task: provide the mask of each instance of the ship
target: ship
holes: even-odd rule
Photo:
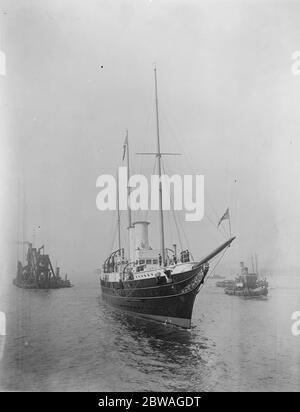
[[[51,289],[68,288],[73,286],[68,278],[66,273],[64,279],[60,277],[60,268],[56,266],[56,270],[54,271],[49,255],[44,253],[44,245],[36,249],[31,242],[25,242],[28,246],[26,257],[26,262],[23,266],[22,262],[18,261],[16,278],[13,280],[13,284],[18,287],[25,289]]]
[[[248,267],[244,266],[244,262],[240,262],[240,274],[231,285],[227,285],[224,290],[226,294],[247,297],[266,297],[268,294],[268,283],[266,279],[259,279],[258,275],[258,271],[251,273],[248,271]]]
[[[225,279],[225,276],[220,275],[216,274],[213,275],[209,278],[214,279]]]
[[[121,244],[120,225],[120,215],[119,204],[117,199],[118,213],[118,248],[112,252],[103,263],[100,278],[100,284],[103,300],[114,307],[126,313],[153,321],[186,329],[190,328],[195,299],[209,273],[209,267],[211,260],[221,253],[226,251],[235,238],[231,236],[224,242],[204,257],[195,262],[189,249],[178,251],[175,243],[171,248],[165,247],[164,212],[162,205],[162,183],[159,178],[159,227],[160,249],[152,249],[149,242],[148,230],[151,222],[144,220],[132,221],[132,211],[128,207],[127,244],[130,256],[125,256],[124,248]],[[156,157],[158,175],[161,179],[162,173],[161,157],[171,153],[162,153],[160,149],[159,119],[157,81],[157,72],[155,67],[154,73],[156,120],[156,153],[150,153]],[[128,130],[127,132],[124,145],[123,160],[125,154],[127,159],[127,197],[130,193],[129,181],[130,175]]]
[[[216,284],[217,287],[225,288],[232,287],[235,285],[235,280],[226,279],[228,280],[217,281]]]

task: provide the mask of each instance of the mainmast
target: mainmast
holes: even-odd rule
[[[121,236],[120,219],[120,210],[119,193],[119,182],[118,171],[116,175],[117,185],[117,215],[118,233],[118,242],[119,256],[121,256]]]
[[[130,164],[129,147],[128,134],[128,130],[126,130],[126,135],[123,147],[124,151],[123,152],[123,159],[121,160],[124,160],[126,154],[127,164],[127,198],[128,220],[128,235],[129,255],[129,259],[130,261],[134,260],[134,228],[132,225],[132,212],[130,206],[130,187],[129,183],[130,177]]]
[[[155,86],[155,91],[156,113],[156,119],[157,141],[157,152],[156,156],[158,159],[158,163],[159,185],[159,201],[160,223],[160,244],[162,260],[162,265],[164,266],[166,262],[165,259],[165,251],[164,228],[164,220],[162,204],[162,187],[161,174],[162,176],[161,169],[161,157],[160,144],[159,125],[158,102],[157,84],[157,80],[156,67],[154,68]]]
[[[160,247],[162,260],[162,264],[166,266],[166,254],[164,234],[164,221],[162,201],[162,183],[161,178],[162,176],[161,157],[165,155],[180,155],[180,153],[162,153],[160,149],[159,121],[158,104],[157,81],[156,67],[154,68],[155,86],[155,93],[156,115],[156,120],[157,142],[157,148],[156,152],[144,153],[136,153],[142,155],[155,155],[158,160],[159,187],[159,203],[160,225]]]
[[[254,260],[253,255],[251,255],[251,259],[252,269],[252,273],[255,273],[256,272],[254,264]]]
[[[259,276],[258,271],[258,262],[257,255],[255,252],[255,264],[256,272],[257,276]]]
[[[127,129],[126,132],[126,136],[125,141],[126,149],[127,167],[127,190],[128,208],[128,225],[129,229],[132,225],[132,223],[131,210],[129,201],[130,193],[130,188],[129,184],[130,174],[130,165],[129,150],[128,131]]]

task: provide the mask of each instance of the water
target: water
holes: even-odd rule
[[[197,298],[194,310],[192,330],[187,331],[142,320],[120,313],[102,301],[96,277],[88,278],[70,289],[43,291],[24,290],[11,286],[9,296],[2,304],[7,314],[7,335],[3,359],[1,363],[1,390],[50,391],[241,391],[300,391],[300,336],[293,336],[291,332],[291,313],[300,310],[300,276],[270,279],[269,297],[265,300],[246,299],[225,295],[222,289],[215,287],[215,281],[209,280]]]

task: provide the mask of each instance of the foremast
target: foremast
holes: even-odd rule
[[[132,218],[130,204],[129,200],[130,196],[130,187],[129,183],[130,177],[130,160],[129,145],[128,134],[128,130],[126,130],[126,135],[125,140],[126,150],[127,168],[127,190],[128,216],[128,228],[131,228],[132,226]]]
[[[155,86],[155,95],[156,117],[156,122],[157,144],[157,151],[156,155],[158,162],[159,185],[159,204],[160,226],[160,245],[162,261],[162,265],[164,266],[166,261],[165,256],[165,249],[164,226],[164,219],[162,203],[162,183],[161,178],[162,174],[161,169],[161,154],[160,145],[159,122],[158,102],[157,83],[157,72],[155,66],[154,70]]]
[[[127,226],[128,233],[129,257],[129,261],[132,261],[134,258],[133,254],[134,248],[133,230],[134,228],[132,224],[132,213],[130,205],[130,195],[131,191],[130,184],[130,154],[129,147],[128,130],[126,130],[126,134],[124,143],[123,148],[124,149],[123,154],[123,159],[121,160],[124,160],[126,154],[127,178],[127,199],[128,221],[128,228]]]

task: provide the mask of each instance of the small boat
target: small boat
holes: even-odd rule
[[[50,255],[44,253],[44,245],[39,248],[34,248],[31,242],[26,242],[28,246],[27,254],[26,258],[27,262],[23,267],[22,262],[18,261],[17,275],[13,282],[15,286],[25,289],[49,289],[68,288],[73,286],[68,278],[66,273],[64,280],[60,277],[60,268],[57,266],[55,273],[49,256]]]
[[[262,297],[268,295],[268,283],[266,279],[262,280],[258,280],[258,273],[249,273],[248,268],[244,266],[244,262],[240,263],[241,272],[240,276],[236,278],[234,282],[229,285],[225,286],[225,294],[232,295],[248,297]]]
[[[252,297],[267,296],[268,292],[268,289],[265,287],[250,288],[240,287],[242,288],[236,287],[237,288],[229,289],[231,288],[225,289],[225,293],[229,295],[243,296],[248,297]]]
[[[216,286],[219,287],[225,288],[228,287],[234,286],[235,282],[234,280],[223,280],[225,281],[220,281],[216,282]]]
[[[217,275],[219,274],[213,274],[215,275],[211,276],[211,279],[225,279],[225,276]]]

